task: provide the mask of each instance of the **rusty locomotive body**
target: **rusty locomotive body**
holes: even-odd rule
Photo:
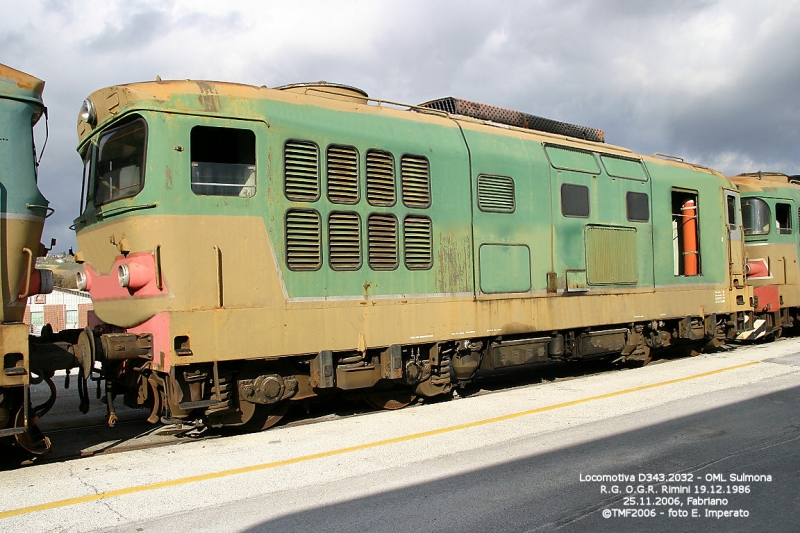
[[[3,302],[0,329],[0,353],[3,357],[0,372],[0,441],[14,441],[30,453],[40,454],[49,450],[50,442],[36,427],[37,419],[51,408],[55,400],[55,387],[50,379],[56,370],[74,366],[76,362],[73,343],[78,332],[66,332],[56,335],[46,333],[41,337],[31,337],[23,318],[28,296],[49,293],[53,287],[52,271],[35,268],[37,258],[46,255],[47,249],[40,243],[45,219],[52,209],[37,187],[38,160],[34,143],[33,128],[46,112],[42,97],[44,81],[4,65],[0,65],[0,294]],[[40,405],[32,406],[30,399],[30,385],[45,381],[51,392],[49,399]]]
[[[35,259],[47,253],[40,241],[48,205],[37,186],[37,155],[34,145],[33,128],[45,112],[42,97],[44,82],[34,77],[0,64],[0,190],[2,194],[2,223],[0,247],[2,318],[0,326],[0,345],[3,357],[0,378],[0,438],[12,438],[31,452],[44,452],[49,446],[48,441],[36,429],[35,424],[37,417],[48,409],[48,405],[34,407],[30,405],[29,394],[33,371],[31,367],[28,326],[22,322],[28,295],[49,292],[53,287],[52,272],[35,268]]]
[[[798,227],[800,220],[800,177],[770,172],[758,172],[738,175],[731,178],[740,191],[742,200],[743,228],[747,259],[747,283],[753,287],[755,319],[754,329],[741,337],[752,339],[773,338],[781,335],[784,329],[795,329],[800,311],[800,268],[798,264],[800,245],[800,233]]]
[[[79,150],[85,162],[83,209],[75,224],[84,271],[78,285],[91,293],[100,325],[81,339],[82,361],[99,361],[112,423],[114,395],[123,395],[128,405],[151,408],[151,419],[200,420],[213,426],[267,427],[278,421],[290,404],[341,391],[362,394],[373,406],[402,407],[417,397],[439,396],[470,380],[479,369],[497,369],[548,361],[605,357],[648,360],[651,351],[676,344],[694,348],[721,343],[753,328],[752,286],[747,285],[739,193],[732,181],[717,172],[667,157],[646,157],[604,142],[602,132],[451,98],[412,107],[374,100],[353,87],[319,83],[271,88],[191,80],[114,86],[91,93],[78,119]]]

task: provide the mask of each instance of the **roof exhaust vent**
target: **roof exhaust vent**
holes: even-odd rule
[[[460,115],[507,125],[597,142],[605,142],[605,135],[603,130],[565,123],[521,112],[451,97],[446,97],[421,104],[420,107],[434,109],[456,115]]]
[[[322,81],[317,82],[312,82],[292,84],[276,87],[274,89],[314,96],[324,97],[347,101],[352,101],[360,103],[367,103],[368,95],[365,91],[352,86]]]

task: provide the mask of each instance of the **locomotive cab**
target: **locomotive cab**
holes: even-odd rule
[[[731,178],[741,192],[743,223],[747,257],[747,282],[753,286],[753,307],[759,320],[758,337],[775,337],[780,335],[783,328],[791,328],[795,326],[800,305],[800,276],[798,272],[798,262],[800,255],[800,235],[797,222],[800,218],[800,186],[787,175],[778,173],[759,172],[738,175]]]
[[[22,322],[28,296],[52,291],[53,285],[52,271],[35,269],[36,258],[45,255],[47,250],[40,242],[45,218],[52,210],[37,187],[37,155],[34,143],[33,128],[46,112],[42,98],[44,81],[4,65],[0,65],[0,210],[0,299],[0,394],[0,438],[13,437],[17,443],[34,453],[43,453],[49,449],[49,441],[38,432],[35,425],[36,419],[48,409],[33,410],[29,404],[29,390],[32,372],[39,372],[39,364],[32,366],[27,325]]]

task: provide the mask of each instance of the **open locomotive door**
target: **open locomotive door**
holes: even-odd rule
[[[744,282],[745,263],[744,254],[744,246],[739,196],[738,192],[731,190],[725,190],[726,212],[726,220],[728,232],[728,252],[731,280],[731,284],[736,287],[741,288]]]

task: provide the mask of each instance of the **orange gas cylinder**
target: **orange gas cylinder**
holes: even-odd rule
[[[697,231],[696,205],[694,200],[688,200],[681,206],[682,218],[682,232],[683,248],[684,276],[694,276],[698,274],[698,254]]]

